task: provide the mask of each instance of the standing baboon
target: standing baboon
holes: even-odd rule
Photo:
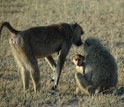
[[[63,23],[46,26],[33,27],[23,31],[18,31],[13,28],[8,22],[3,22],[0,28],[0,34],[1,32],[1,31],[4,26],[8,28],[12,34],[10,37],[10,40],[9,40],[12,51],[19,68],[21,71],[24,90],[28,89],[29,85],[29,78],[30,76],[33,82],[34,89],[35,93],[39,85],[40,75],[38,64],[36,59],[45,57],[46,60],[55,71],[54,80],[54,84],[52,88],[53,90],[57,87],[61,72],[66,57],[70,49],[72,44],[74,44],[77,46],[83,45],[82,44],[81,35],[84,33],[83,30],[80,25],[76,23],[74,24]],[[58,52],[61,51],[58,59],[57,66],[51,55],[56,52]]]
[[[85,74],[85,57],[79,54],[77,54],[73,55],[70,59],[72,63],[73,62],[75,64],[77,72],[82,72],[80,73]]]
[[[85,63],[85,74],[83,75],[79,72],[77,72],[75,76],[76,80],[76,81],[78,85],[82,91],[88,94],[94,94],[97,90],[97,93],[102,92],[110,88],[111,87],[115,87],[117,83],[117,66],[113,57],[107,49],[102,45],[98,39],[94,38],[89,38],[85,41],[84,45],[84,49]]]

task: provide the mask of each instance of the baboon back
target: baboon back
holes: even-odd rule
[[[103,44],[99,44],[92,46],[88,51],[88,55],[86,55],[85,69],[86,75],[88,79],[92,83],[94,87],[103,86],[101,87],[107,88],[111,87],[116,86],[117,82],[117,66],[113,57],[107,49],[103,46],[101,45]]]

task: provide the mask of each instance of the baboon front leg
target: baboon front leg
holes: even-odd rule
[[[49,57],[45,57],[45,59],[51,67],[53,70],[54,72],[56,69],[56,64],[53,58],[51,57],[53,56],[47,56]],[[54,81],[55,77],[55,71],[53,77],[51,81]]]
[[[54,87],[53,85],[52,90],[55,90],[57,88],[59,80],[61,73],[62,68],[65,60],[65,58],[61,58],[61,55],[58,60],[57,65],[55,72]]]
[[[77,72],[76,74],[75,72],[75,77],[77,84],[82,91],[89,95],[92,94],[96,93],[95,92],[95,89],[94,88],[86,78],[79,72]]]
[[[58,59],[56,68],[55,72],[55,76],[54,85],[52,88],[52,90],[55,90],[57,88],[59,80],[61,73],[62,68],[64,64],[65,60],[70,48],[70,45],[66,42],[65,42],[62,47],[61,52]]]

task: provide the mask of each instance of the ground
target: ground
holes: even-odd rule
[[[15,28],[19,30],[23,30],[33,26],[49,25],[50,24],[62,22],[75,22],[79,23],[82,27],[86,33],[82,37],[83,42],[87,37],[95,37],[99,38],[104,45],[108,48],[114,57],[118,66],[118,82],[117,87],[124,87],[124,0],[64,0],[0,0],[0,22],[7,21]],[[75,91],[77,86],[75,80],[74,75],[75,71],[74,67],[68,60],[70,56],[76,53],[80,53],[83,54],[83,48],[81,47],[78,48],[74,46],[72,46],[64,66],[60,79],[58,88],[56,93],[52,95],[49,92],[52,85],[50,82],[53,72],[52,70],[45,60],[43,59],[38,60],[40,70],[41,80],[40,78],[41,87],[40,91],[35,94],[32,88],[32,83],[30,84],[30,88],[26,94],[23,91],[20,73],[14,60],[11,54],[10,47],[8,41],[10,34],[9,30],[5,29],[4,28],[0,36],[0,96],[0,107],[111,107],[109,106],[116,107],[124,107],[124,94],[120,95],[107,94],[105,95],[99,94],[101,95],[88,96],[83,94],[79,94],[75,95]],[[57,61],[57,55],[54,55],[54,57]]]

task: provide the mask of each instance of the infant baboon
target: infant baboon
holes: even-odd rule
[[[90,94],[94,94],[97,90],[97,93],[102,92],[112,87],[116,87],[116,86],[118,79],[117,70],[117,66],[113,57],[107,49],[102,45],[98,39],[94,38],[89,38],[85,41],[84,45],[84,49],[85,63],[85,74],[83,75],[79,72],[75,74],[76,81],[81,90],[87,94],[92,95]]]
[[[81,72],[83,75],[85,72],[85,57],[79,54],[77,54],[73,55],[70,59],[72,63],[73,62],[76,66],[76,68],[77,72]]]
[[[13,28],[8,22],[3,22],[0,28],[0,34],[1,32],[1,31],[4,26],[8,28],[12,34],[9,41],[12,50],[13,56],[14,56],[18,66],[21,71],[23,84],[24,90],[28,89],[29,87],[29,78],[30,76],[33,82],[34,89],[35,93],[36,91],[39,86],[40,74],[38,65],[37,60],[37,58],[45,58],[48,63],[49,63],[53,70],[55,70],[54,83],[52,89],[55,90],[58,84],[58,83],[63,65],[65,61],[65,59],[70,49],[72,44],[74,44],[77,46],[83,45],[82,44],[81,35],[84,33],[83,30],[80,25],[76,23],[72,24],[64,23],[57,24],[46,26],[33,27],[23,31],[18,31]],[[57,65],[56,64],[51,55],[56,52],[60,52],[58,60]]]

